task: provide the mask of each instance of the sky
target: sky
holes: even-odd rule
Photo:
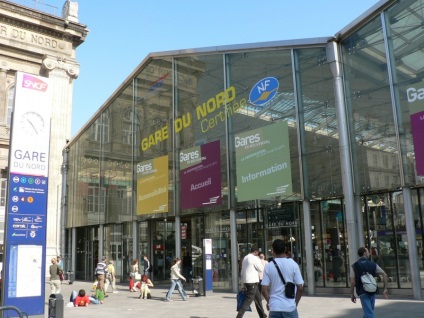
[[[142,0],[79,0],[78,22],[87,26],[89,33],[84,42],[77,48],[76,59],[80,66],[80,75],[74,82],[72,126],[72,137],[78,132],[130,74],[150,53],[175,50],[272,41],[290,40],[332,36],[380,1],[376,0],[270,0],[266,1],[240,0],[179,0],[146,1]],[[38,4],[43,2],[57,8],[59,16],[65,0],[11,0],[15,2],[47,12],[52,8]]]

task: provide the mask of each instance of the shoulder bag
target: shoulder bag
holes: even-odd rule
[[[272,261],[274,264],[283,283],[285,287],[285,294],[286,298],[293,299],[295,298],[295,284],[291,282],[288,282],[286,283],[282,274],[277,264],[274,259]]]

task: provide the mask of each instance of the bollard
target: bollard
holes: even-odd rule
[[[64,316],[64,300],[62,295],[60,294],[51,294],[49,298],[48,317],[51,318],[63,318]]]
[[[67,272],[68,277],[68,281],[69,285],[73,284],[74,280],[74,272],[70,270]]]

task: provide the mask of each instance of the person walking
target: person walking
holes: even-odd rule
[[[50,280],[51,294],[59,294],[61,290],[60,272],[63,270],[57,265],[57,261],[56,257],[51,259],[51,264],[49,268]]]
[[[97,264],[96,268],[95,273],[97,277],[98,284],[99,284],[101,289],[104,293],[105,297],[107,297],[106,291],[105,288],[105,279],[108,272],[107,267],[106,260],[106,256],[103,256],[101,261]]]
[[[187,283],[190,283],[191,279],[192,267],[192,258],[189,252],[188,251],[184,257],[183,256],[182,264],[184,276],[186,277],[187,281]]]
[[[152,265],[147,256],[146,254],[144,257],[144,275],[145,275],[150,278],[150,274],[152,271]]]
[[[134,259],[132,265],[131,264],[130,281],[130,290],[131,292],[135,292],[139,289],[137,289],[137,285],[141,278],[141,276],[139,270],[139,263],[138,259]],[[132,283],[131,285],[131,281],[132,279]]]
[[[299,266],[292,258],[288,258],[287,253],[288,249],[285,243],[280,239],[276,239],[272,244],[272,253],[274,258],[265,268],[262,283],[262,294],[267,304],[266,306],[271,318],[298,318],[297,306],[302,296],[304,282],[300,272]],[[287,282],[295,283],[296,287],[295,297],[292,299],[286,297],[285,290],[285,286],[280,276],[279,270],[286,283]]]
[[[242,281],[246,290],[246,297],[237,315],[237,318],[242,318],[246,310],[254,300],[256,309],[260,318],[266,318],[267,316],[264,311],[262,304],[262,298],[259,289],[259,276],[264,270],[262,263],[259,257],[258,258],[259,252],[258,247],[252,246],[249,254],[246,255],[242,261],[241,278]]]
[[[260,252],[259,255],[259,257],[264,268],[265,270],[265,268],[268,263],[268,262],[265,258],[265,256],[263,252]],[[262,286],[261,283],[263,279],[263,273],[265,272],[261,272],[260,274],[259,272],[259,289],[261,293]]]
[[[355,288],[356,286],[356,293],[360,299],[362,308],[363,310],[364,318],[375,318],[374,312],[376,295],[378,289],[374,292],[369,292],[365,291],[361,278],[362,274],[366,272],[370,274],[374,277],[380,274],[383,278],[383,296],[386,300],[388,298],[387,281],[387,274],[375,263],[369,260],[370,254],[368,249],[364,247],[359,247],[358,252],[359,259],[351,267],[350,277],[351,287],[351,301],[356,304]]]
[[[181,259],[176,257],[173,261],[173,265],[171,268],[171,272],[170,276],[171,280],[171,286],[166,296],[165,302],[166,301],[172,301],[171,296],[176,286],[183,300],[186,301],[188,297],[183,288],[181,281],[182,280],[186,281],[185,277],[181,275],[180,271],[180,267]]]
[[[116,284],[115,271],[114,262],[113,260],[109,260],[109,263],[107,267],[107,272],[105,286],[106,293],[110,284],[112,287],[112,292],[114,293],[118,293],[117,289],[116,288]]]

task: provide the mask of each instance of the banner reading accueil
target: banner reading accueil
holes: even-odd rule
[[[181,209],[196,208],[211,205],[222,204],[221,191],[221,175],[220,152],[220,141],[218,140],[213,142],[181,151],[180,154],[180,169],[181,191]]]
[[[168,159],[168,155],[145,161],[137,164],[137,214],[139,215],[143,214],[162,213],[168,212],[168,185],[169,179]]]
[[[6,258],[4,272],[4,305],[15,306],[30,315],[44,315],[45,287],[45,271],[48,177],[51,110],[52,106],[51,91],[48,78],[18,72],[16,77],[15,92],[15,100],[12,127],[12,137],[10,142],[8,195],[6,221]]]
[[[263,199],[278,196],[288,196],[292,194],[292,186],[289,139],[288,132],[288,126],[286,121],[282,121],[244,133],[236,135],[235,139],[236,159],[237,185],[237,199],[239,202],[261,198]]]

